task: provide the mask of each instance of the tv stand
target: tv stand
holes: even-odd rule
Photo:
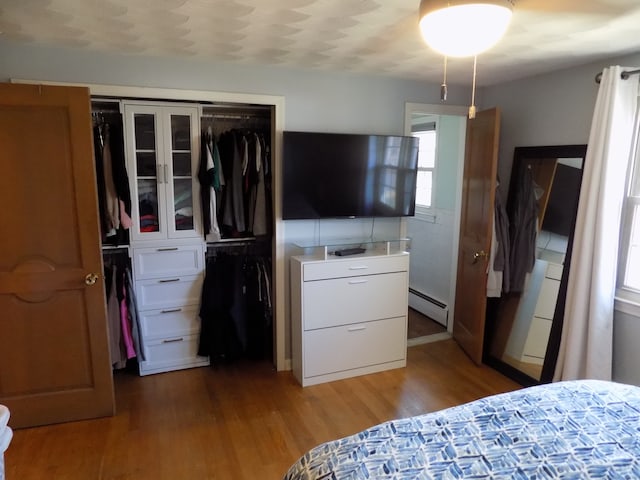
[[[369,248],[358,255],[340,256],[334,248],[329,249],[334,255],[304,255],[291,257],[292,365],[295,378],[305,386],[406,366],[409,252],[393,248],[385,240],[381,245],[366,244]],[[327,245],[315,247],[322,251],[327,251]]]

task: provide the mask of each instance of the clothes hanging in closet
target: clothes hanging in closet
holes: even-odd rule
[[[141,328],[136,299],[130,270],[125,260],[118,258],[114,259],[105,259],[104,275],[106,288],[107,310],[107,323],[109,339],[109,348],[112,367],[119,370],[125,367],[127,360],[134,358],[141,360],[146,359],[141,341]]]
[[[270,357],[272,345],[272,317],[270,261],[262,257],[219,253],[207,260],[200,312],[201,326],[198,355],[209,356],[212,364],[244,357],[257,359]]]
[[[213,135],[212,129],[209,127],[206,132],[203,131],[201,137],[201,156],[198,174],[198,178],[201,185],[201,197],[205,237],[205,241],[212,242],[222,239],[218,223],[217,214],[217,207],[222,190],[225,185],[225,181],[221,166],[221,162],[218,147]]]
[[[96,113],[94,117],[93,135],[94,149],[94,157],[96,169],[99,211],[102,240],[103,244],[121,244],[128,243],[126,232],[132,225],[131,214],[131,196],[125,162],[122,116],[118,113]]]
[[[224,132],[216,139],[210,130],[203,132],[200,164],[198,177],[201,184],[201,198],[204,217],[204,230],[208,241],[215,241],[221,238],[268,235],[272,217],[271,194],[271,171],[270,148],[265,133],[232,129]]]

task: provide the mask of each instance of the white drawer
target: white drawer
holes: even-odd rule
[[[342,278],[303,283],[303,330],[310,330],[373,320],[403,316],[407,315],[408,288],[406,272],[384,274]]]
[[[154,340],[146,341],[144,346],[146,359],[140,363],[140,374],[146,374],[172,370],[193,366],[204,365],[208,364],[208,357],[202,357],[197,355],[199,338],[197,334],[188,336],[177,336],[161,340]]]
[[[303,369],[305,378],[368,366],[406,359],[406,330],[407,316],[402,317],[312,331],[304,333],[304,358]]]
[[[534,316],[532,320],[523,350],[523,357],[529,357],[526,359],[522,359],[533,363],[542,364],[545,357],[548,342],[552,324],[552,320],[550,320]],[[540,361],[534,361],[531,359],[537,359]]]
[[[408,271],[409,265],[409,254],[402,254],[400,255],[376,256],[367,256],[354,258],[338,259],[328,261],[310,262],[305,262],[303,266],[303,281],[309,281],[345,277],[357,276],[391,272]]]
[[[195,275],[204,271],[204,254],[202,245],[183,245],[179,246],[173,246],[150,248],[133,248],[133,267],[136,280],[181,275]]]
[[[154,338],[164,338],[181,335],[198,334],[200,330],[200,319],[198,313],[198,306],[194,305],[189,306],[173,307],[164,309],[141,311],[140,318],[142,329],[142,333],[145,339]]]
[[[563,269],[563,265],[561,264],[553,263],[549,263],[547,267],[547,268],[545,276],[549,278],[557,280],[561,280]]]
[[[201,274],[196,276],[174,277],[136,281],[136,291],[139,310],[158,309],[187,305],[199,305],[202,291],[203,277]]]
[[[543,279],[539,294],[536,304],[534,314],[539,317],[552,320],[554,316],[560,285],[560,281],[547,278]]]

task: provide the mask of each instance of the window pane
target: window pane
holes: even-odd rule
[[[158,211],[157,186],[156,180],[151,180],[143,179],[138,181],[138,200],[140,221],[140,232],[155,232],[159,231]]]
[[[419,171],[417,177],[416,204],[422,206],[427,207],[431,207],[432,181],[432,171]]]
[[[436,140],[436,130],[415,133],[413,135],[419,138],[419,147],[418,164],[419,168],[435,168]]]
[[[171,115],[171,123],[172,145],[172,150],[191,150],[190,125],[190,117],[185,115]]]
[[[627,264],[625,270],[625,286],[638,290],[640,290],[640,206],[635,206],[634,211],[632,228],[629,243],[629,248],[627,260]]]
[[[187,179],[174,179],[174,196],[175,224],[176,230],[193,230],[193,208],[192,187],[191,180]]]
[[[173,152],[173,172],[174,176],[179,177],[186,177],[191,176],[191,153],[181,153]]]
[[[135,139],[135,146],[136,150],[155,150],[156,146],[155,139],[155,116],[152,114],[135,114],[134,117]]]
[[[156,177],[156,156],[155,152],[136,152],[136,161],[137,173],[139,177]]]

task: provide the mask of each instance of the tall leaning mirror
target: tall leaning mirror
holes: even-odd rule
[[[488,298],[485,338],[485,362],[524,385],[530,385],[551,381],[556,362],[563,318],[566,289],[586,145],[565,145],[537,147],[516,147],[507,201],[503,210],[508,220],[508,241],[502,243],[508,246],[508,252],[498,267],[502,276],[501,291]]]

